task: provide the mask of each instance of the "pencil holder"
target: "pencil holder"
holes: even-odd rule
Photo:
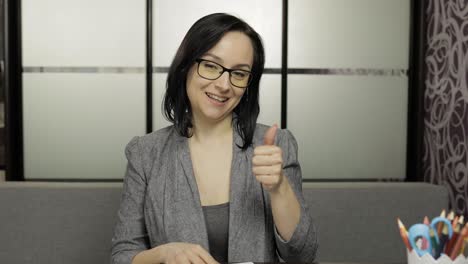
[[[407,250],[407,260],[408,264],[468,264],[468,260],[465,256],[461,254],[454,260],[453,260],[448,256],[444,254],[441,255],[436,261],[431,254],[426,254],[420,257],[414,250],[411,251]]]

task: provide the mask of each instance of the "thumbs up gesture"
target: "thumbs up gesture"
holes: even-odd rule
[[[252,162],[253,166],[253,173],[257,179],[267,191],[272,192],[276,192],[284,181],[283,168],[282,149],[274,144],[275,135],[278,128],[276,124],[267,130],[264,136],[264,145],[258,146],[254,149],[254,154]]]

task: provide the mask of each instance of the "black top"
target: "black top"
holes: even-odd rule
[[[227,203],[202,207],[205,219],[207,229],[209,246],[210,250],[210,254],[219,262],[227,262],[228,257],[229,217],[229,201]]]

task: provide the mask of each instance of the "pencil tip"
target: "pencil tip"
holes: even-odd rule
[[[429,223],[429,218],[426,216],[425,215],[423,222],[424,224],[428,225]]]
[[[454,218],[454,211],[450,211],[450,212],[447,217],[449,220],[453,220]]]
[[[398,224],[398,225],[400,228],[404,227],[404,226],[401,220],[399,219],[401,218],[397,218]]]

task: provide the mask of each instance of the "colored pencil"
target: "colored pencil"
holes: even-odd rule
[[[422,240],[422,249],[424,250],[428,249],[430,241],[427,241],[427,239],[423,237]],[[426,216],[425,215],[423,222],[424,225],[428,226],[430,225],[429,218]]]
[[[465,251],[467,247],[466,246],[468,243],[468,235],[467,235],[463,238],[464,240],[462,244],[462,247],[460,251],[460,254],[463,254],[464,256],[468,256],[468,252],[467,254]]]
[[[453,221],[455,216],[454,211],[452,211],[448,214],[447,218],[451,223]]]
[[[456,216],[453,221],[453,227],[452,225],[453,230],[453,234],[452,236],[447,243],[445,247],[444,253],[449,256],[450,256],[451,253],[454,245],[458,238],[460,231],[460,226],[458,222],[459,218],[460,217]]]
[[[468,223],[467,223],[460,232],[460,233],[452,249],[451,250],[450,255],[449,255],[452,260],[456,260],[454,259],[459,255],[460,251],[461,248],[464,242],[464,236],[465,238],[468,234]]]
[[[444,224],[443,222],[439,222],[437,228],[437,234],[440,238],[440,234],[441,235]],[[444,218],[446,217],[446,213],[445,210],[446,209],[442,210],[442,213],[441,211],[440,217]]]
[[[464,256],[468,256],[468,252],[466,252],[467,248],[466,246],[468,242],[468,237],[465,237],[464,239],[464,243],[463,243],[461,251],[460,249],[460,254],[463,254]]]
[[[409,251],[413,250],[409,242],[408,237],[407,231],[405,227],[399,218],[397,218],[398,225],[400,232],[400,234],[404,243]]]
[[[436,251],[438,247],[438,244],[436,238],[435,230],[431,228],[430,229],[430,242],[432,247],[432,251],[431,254],[434,258],[435,257]]]
[[[448,226],[444,224],[441,235],[439,237],[439,244],[435,253],[434,256],[435,259],[439,258],[441,254],[444,250],[445,245],[448,239]]]

